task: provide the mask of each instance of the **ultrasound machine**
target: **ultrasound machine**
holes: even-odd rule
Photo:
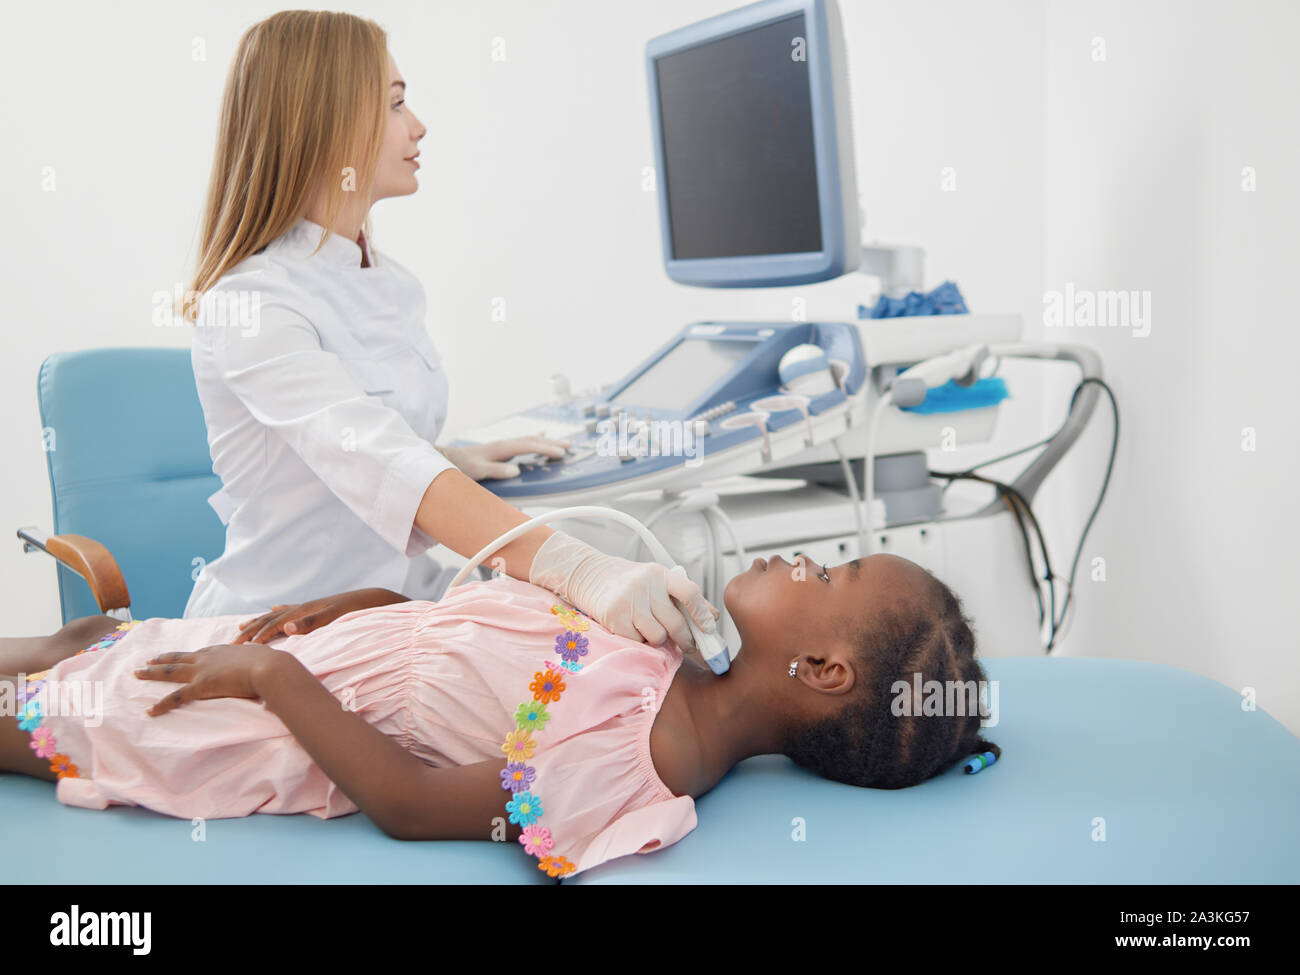
[[[959,313],[826,321],[699,321],[682,324],[620,379],[577,393],[563,375],[552,376],[554,399],[464,434],[454,444],[479,443],[538,433],[570,441],[564,458],[524,455],[517,478],[483,481],[485,487],[531,514],[574,505],[604,504],[636,516],[654,531],[720,610],[725,582],[748,567],[751,550],[836,564],[877,550],[903,555],[931,570],[952,587],[981,622],[984,646],[992,653],[1040,652],[1050,636],[1034,574],[1026,571],[1024,524],[1014,508],[982,485],[959,504],[965,485],[931,476],[946,446],[991,441],[1007,387],[998,372],[1004,359],[1058,360],[1076,365],[1083,377],[1100,377],[1100,360],[1088,347],[1023,343],[1020,315]],[[645,51],[664,269],[673,282],[700,288],[766,288],[815,284],[858,271],[878,279],[882,295],[897,299],[924,290],[921,248],[862,242],[846,54],[838,8],[832,0],[766,0],[651,39]],[[1082,385],[1063,425],[1011,485],[1028,504],[1039,484],[1077,437],[1095,407],[1098,388]],[[620,529],[568,523],[564,529],[599,547],[636,557],[645,552]],[[723,628],[733,648],[738,642],[724,611]]]

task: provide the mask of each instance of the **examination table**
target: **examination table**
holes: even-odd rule
[[[569,879],[566,883],[851,882],[878,883],[1231,883],[1300,882],[1300,741],[1264,710],[1244,711],[1236,691],[1183,669],[1119,659],[996,657],[982,660],[988,679],[998,681],[998,723],[984,734],[1003,749],[1002,760],[975,776],[958,767],[920,786],[897,791],[859,789],[819,779],[777,755],[746,760],[697,803],[699,826],[674,847],[612,861]],[[213,474],[187,350],[180,349],[100,349],[53,355],[41,366],[38,393],[53,496],[54,534],[24,528],[24,544],[56,555],[63,619],[128,607],[136,618],[181,615],[196,565],[221,553],[224,531],[206,500],[221,484]],[[5,883],[553,883],[515,843],[392,841],[361,813],[328,821],[302,814],[207,821],[200,837],[192,823],[125,806],[99,811],[62,806],[51,783],[0,773],[0,838],[8,842],[0,877]]]
[[[1240,695],[1210,679],[1169,666],[1115,659],[1010,657],[984,660],[987,677],[999,682],[998,724],[984,735],[1003,748],[1002,760],[975,776],[958,767],[915,788],[871,791],[822,780],[776,755],[747,760],[697,803],[699,826],[676,845],[652,853],[623,857],[575,876],[565,883],[1300,883],[1300,741],[1263,710],[1242,711]],[[202,842],[189,822],[126,807],[89,811],[58,804],[51,783],[0,775],[0,832],[16,855],[5,857],[0,879],[8,883],[553,883],[516,844],[481,842],[403,842],[388,838],[362,814],[322,821],[304,814],[207,821]],[[43,843],[29,849],[20,841],[38,835]]]

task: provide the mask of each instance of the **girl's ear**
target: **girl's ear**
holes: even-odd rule
[[[857,676],[852,666],[837,656],[814,656],[806,653],[798,657],[798,674],[804,677],[805,681],[825,693],[838,694],[848,693],[855,685]]]

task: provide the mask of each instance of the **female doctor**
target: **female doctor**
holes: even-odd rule
[[[224,553],[200,569],[185,616],[270,613],[256,639],[311,628],[303,614],[278,610],[325,594],[367,589],[315,604],[314,625],[397,592],[416,599],[437,599],[451,574],[423,554],[437,542],[467,557],[527,517],[477,483],[477,479],[517,475],[508,458],[533,450],[560,457],[567,444],[538,436],[466,448],[434,447],[446,415],[448,388],[439,357],[424,330],[425,296],[419,281],[388,255],[369,247],[369,210],[377,200],[415,193],[420,141],[427,131],[405,103],[405,86],[378,24],[344,13],[286,10],[251,27],[241,39],[226,85],[194,284],[183,312],[195,324],[192,360],[214,467],[223,487],[210,501],[227,528]],[[492,562],[510,575],[546,587],[615,632],[659,646],[668,636],[685,651],[695,647],[674,597],[707,633],[718,614],[684,573],[610,556],[544,525],[502,548]]]

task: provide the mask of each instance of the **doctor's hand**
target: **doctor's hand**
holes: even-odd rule
[[[302,635],[329,624],[342,616],[355,611],[407,601],[407,597],[382,588],[373,588],[351,591],[298,604],[274,606],[269,612],[241,624],[238,636],[232,641],[232,645],[251,643],[265,644],[282,635]]]
[[[556,531],[539,547],[530,568],[529,581],[553,591],[610,630],[626,638],[661,646],[669,636],[686,653],[697,649],[683,614],[671,600],[676,599],[704,632],[714,632],[719,612],[708,603],[698,586],[682,572],[675,572],[657,563],[634,562],[603,553],[563,532]]]
[[[473,480],[513,478],[521,472],[517,464],[506,463],[511,458],[522,454],[539,453],[554,458],[562,457],[570,444],[565,441],[537,435],[489,442],[485,444],[458,447],[440,446],[435,448]]]

